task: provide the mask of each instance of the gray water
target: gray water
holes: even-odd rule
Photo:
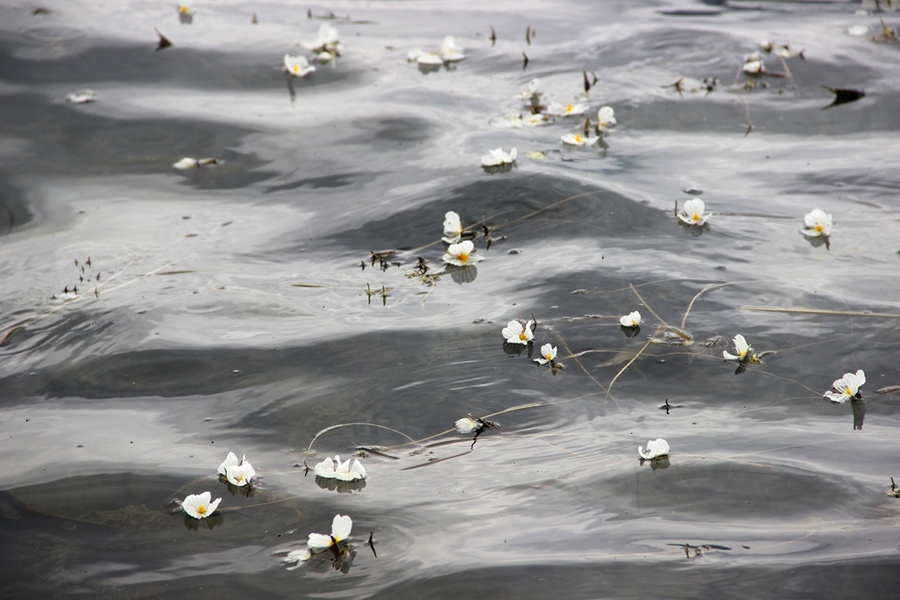
[[[0,278],[0,454],[0,578],[3,598],[96,596],[106,598],[209,597],[498,598],[874,598],[897,589],[899,500],[885,493],[898,475],[898,394],[875,392],[899,384],[900,117],[899,43],[878,39],[898,16],[858,2],[343,2],[309,5],[196,1],[192,23],[180,23],[173,3],[67,3],[0,6]],[[507,129],[496,121],[523,110],[519,94],[538,76],[546,100],[569,103],[584,93],[583,72],[599,80],[588,92],[589,115],[610,104],[619,122],[599,148],[564,149],[559,135],[580,130],[582,119],[561,119],[537,128]],[[326,533],[337,513],[353,517],[352,558],[340,572],[325,559],[288,570],[284,553],[304,548],[309,532]],[[345,50],[337,61],[289,84],[280,63],[325,22],[337,27]],[[441,222],[449,209],[480,234],[485,223],[494,242],[477,237],[478,268],[442,272]],[[303,465],[364,451],[365,486],[321,488]],[[228,451],[247,455],[260,476],[251,495],[217,482],[216,468]],[[410,49],[437,50],[445,35],[455,35],[467,58],[426,73],[405,60]],[[774,77],[741,74],[742,59],[766,39],[804,49],[804,59],[763,56]],[[208,490],[223,500],[216,515],[200,522],[173,510],[172,500]],[[860,400],[836,405],[821,397],[834,380],[859,368],[868,376]],[[768,357],[739,374],[721,356],[739,332]],[[500,332],[510,319],[538,320],[533,348],[509,354]],[[828,248],[801,236],[802,216],[817,207],[835,217]],[[704,229],[682,227],[672,211],[691,197],[700,191],[712,216]],[[480,155],[499,146],[520,152],[516,168],[492,175],[480,168]],[[476,439],[453,431],[453,422],[469,413],[501,423]],[[637,447],[661,436],[672,446],[668,464],[638,462]],[[559,348],[557,373],[530,360],[547,341]],[[861,100],[834,106],[824,86],[865,90]],[[182,156],[219,158],[223,164],[183,171],[171,168]],[[627,338],[617,319],[637,308],[645,318],[640,332]],[[67,93],[95,89],[96,103],[67,104]],[[420,256],[438,279],[428,283],[411,274]],[[397,250],[381,269],[371,252]],[[174,44],[159,52],[154,26]],[[77,285],[76,298],[52,298]],[[715,89],[691,89],[716,77]]]

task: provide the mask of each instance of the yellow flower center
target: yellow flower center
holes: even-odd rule
[[[179,8],[179,12],[183,14],[187,14],[190,9],[190,6],[186,5],[180,5]]]
[[[468,262],[470,256],[466,253],[459,253],[457,257],[460,262],[464,263]]]
[[[235,477],[235,479],[239,484],[242,480],[243,482],[243,476],[238,475],[238,476]]]
[[[527,336],[525,331],[522,331],[518,336],[520,340],[525,341],[527,340]]]
[[[550,352],[544,354],[544,358],[549,361],[550,360],[552,360],[552,356]]]
[[[201,515],[206,514],[207,510],[206,506],[202,505],[198,507],[197,508],[197,513]]]
[[[297,64],[293,64],[291,67],[291,72],[295,74],[297,74],[299,71],[299,65]]]
[[[823,226],[820,224],[816,224],[815,227],[815,231],[821,233],[823,230]]]
[[[848,396],[852,396],[854,395],[851,389],[852,388],[847,387],[846,389],[845,387],[844,393],[848,395]]]
[[[565,112],[572,112],[573,108],[573,106],[572,104],[568,104],[565,110]]]
[[[694,213],[692,216],[692,220],[697,221],[698,221],[701,219],[701,215],[698,213]]]
[[[577,143],[581,143],[583,142],[583,138],[578,134],[575,134],[574,139]]]

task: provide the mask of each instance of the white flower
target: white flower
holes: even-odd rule
[[[453,211],[448,211],[445,215],[445,219],[443,224],[444,234],[443,241],[452,244],[459,242],[462,234],[462,228],[459,215]]]
[[[860,369],[854,374],[849,372],[844,374],[842,378],[837,380],[833,384],[833,388],[836,392],[829,391],[824,393],[824,396],[831,400],[832,402],[843,403],[855,397],[859,391],[860,387],[866,383],[866,379],[864,371]]]
[[[465,240],[458,243],[451,244],[443,256],[443,261],[452,265],[461,266],[469,266],[481,261],[485,257],[478,255],[474,255],[474,243],[469,240]]]
[[[336,455],[334,461],[329,457],[315,466],[314,472],[316,476],[326,478],[332,478],[344,481],[354,481],[366,478],[366,471],[357,458],[348,458],[345,462],[341,462],[339,455]]]
[[[333,519],[331,535],[327,535],[315,533],[309,533],[307,544],[310,549],[324,549],[329,548],[333,545],[339,544],[349,538],[352,527],[352,521],[350,517],[338,514]]]
[[[617,121],[614,115],[614,109],[609,106],[603,106],[598,110],[597,121],[598,126],[602,129],[610,129],[616,127]]]
[[[816,237],[821,236],[826,237],[830,236],[832,224],[832,216],[820,209],[814,209],[803,217],[806,228],[801,231],[805,236]]]
[[[539,89],[540,81],[538,78],[533,78],[528,84],[525,91],[522,92],[520,96],[523,100],[531,100],[535,98],[539,98],[542,93]]]
[[[744,57],[744,63],[748,63],[752,62],[761,61],[762,59],[761,55],[758,51],[754,51]]]
[[[315,66],[309,64],[308,59],[304,56],[292,56],[286,53],[283,58],[285,71],[292,76],[299,77],[303,77],[315,71]]]
[[[213,158],[203,158],[197,159],[190,157],[184,157],[172,165],[175,168],[181,170],[186,170],[203,166],[215,165],[219,165],[225,162],[221,159]]]
[[[66,101],[75,104],[81,104],[95,102],[97,99],[97,93],[90,89],[83,89],[69,94],[66,97]]]
[[[417,48],[410,51],[407,55],[407,62],[415,62],[421,65],[431,65],[438,66],[443,65],[444,61],[439,55],[433,52],[427,52]]]
[[[316,39],[312,42],[301,42],[301,44],[309,50],[318,53],[324,51],[335,56],[340,56],[340,45],[338,31],[327,23],[323,23],[318,29]]]
[[[542,356],[540,358],[532,359],[536,362],[543,365],[554,361],[557,355],[557,347],[553,347],[550,343],[547,343],[542,346],[540,350]]]
[[[670,448],[668,442],[661,438],[648,441],[646,453],[643,449],[643,447],[639,446],[639,454],[642,459],[649,460],[668,455]]]
[[[481,430],[483,427],[478,421],[470,416],[468,416],[455,421],[455,427],[458,432],[464,434]]]
[[[743,72],[749,74],[754,75],[758,75],[764,72],[764,66],[763,62],[760,58],[759,60],[752,60],[744,63],[742,67]]]
[[[561,136],[561,141],[566,144],[576,146],[590,146],[595,144],[600,139],[597,137],[584,137],[577,133],[568,133]]]
[[[588,105],[579,103],[580,104],[569,104],[564,106],[553,101],[547,108],[546,113],[552,116],[579,116],[584,114],[588,110]]]
[[[743,335],[739,334],[732,339],[737,353],[736,355],[730,353],[726,351],[723,351],[723,356],[725,360],[730,360],[742,362],[751,358],[752,348],[746,341]]]
[[[455,62],[463,60],[465,56],[460,46],[456,42],[455,38],[452,36],[446,36],[441,44],[440,55],[441,59],[445,62]]]
[[[190,2],[186,0],[182,0],[178,6],[178,10],[179,14],[186,15],[190,13],[192,7]]]
[[[758,43],[760,47],[765,53],[770,53],[774,46],[773,42],[769,40],[763,40]]]
[[[545,115],[538,113],[529,114],[522,119],[524,125],[530,127],[541,125],[549,122],[549,119]]]
[[[211,502],[211,493],[208,491],[197,495],[189,495],[181,502],[181,506],[185,513],[194,518],[199,519],[209,517],[216,509],[221,501],[221,497]]]
[[[533,331],[532,329],[533,321],[528,321],[524,327],[519,320],[511,320],[506,327],[502,329],[502,334],[508,344],[527,344],[533,342]]]
[[[863,36],[867,35],[869,30],[868,26],[864,25],[856,25],[848,27],[847,31],[848,35],[855,36]]]
[[[494,167],[508,164],[512,164],[516,161],[517,153],[517,148],[512,148],[509,153],[504,152],[501,147],[488,151],[488,154],[481,156],[481,163],[483,167]]]
[[[256,474],[251,464],[245,460],[243,460],[240,465],[227,467],[225,475],[230,484],[241,487],[250,484],[252,479]]]
[[[235,467],[239,466],[242,462],[246,460],[246,455],[243,455],[242,459],[238,460],[236,456],[233,452],[229,452],[226,457],[226,458],[219,466],[217,470],[218,474],[225,476],[229,467]]]
[[[641,322],[641,315],[638,311],[634,311],[626,315],[621,317],[619,321],[622,326],[627,327],[636,327],[640,326]]]
[[[703,200],[699,198],[693,198],[685,202],[680,213],[676,216],[683,222],[687,224],[700,226],[704,225],[711,215],[710,213],[704,214],[705,204]]]

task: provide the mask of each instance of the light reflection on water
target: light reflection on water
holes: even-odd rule
[[[854,4],[684,2],[608,6],[601,24],[595,6],[569,1],[546,5],[340,5],[312,10],[354,17],[338,23],[345,55],[288,89],[278,64],[322,23],[293,6],[198,5],[191,24],[178,23],[175,7],[135,6],[99,15],[89,3],[34,16],[21,7],[0,7],[2,84],[0,170],[2,296],[1,449],[8,466],[0,480],[0,537],[18,552],[0,560],[7,598],[92,593],[105,597],[185,595],[201,587],[220,596],[497,597],[691,597],[780,595],[874,594],[895,588],[897,503],[884,493],[895,475],[893,396],[874,393],[897,382],[898,319],[900,303],[897,289],[897,194],[895,45],[847,35],[847,26],[892,21],[891,14],[854,15]],[[578,119],[509,131],[490,122],[521,110],[518,95],[535,75],[551,101],[570,102],[582,91],[582,70],[599,75],[589,104],[614,106],[619,123],[601,150],[560,151],[559,136],[582,126]],[[420,256],[432,274],[441,272],[440,222],[449,209],[495,238],[476,270],[449,270],[429,285],[409,275]],[[280,561],[339,513],[353,516],[354,557],[345,573],[305,567],[289,572]],[[741,60],[763,37],[806,48],[806,61],[789,60],[792,78],[768,78],[752,93],[732,89]],[[366,486],[320,485],[302,466],[368,447]],[[448,33],[457,36],[469,57],[454,67],[424,74],[404,59],[410,47],[435,48]],[[216,482],[215,467],[229,450],[248,455],[262,478],[248,498]],[[207,490],[224,498],[218,516],[198,524],[172,512],[171,500]],[[863,401],[834,406],[820,396],[836,377],[860,368],[868,375]],[[510,320],[535,315],[539,324],[532,352],[505,353],[499,331]],[[817,206],[835,215],[831,249],[811,245],[798,233],[804,213]],[[698,187],[714,216],[702,233],[680,227],[672,213]],[[739,374],[720,357],[737,332],[771,355]],[[506,173],[484,174],[478,157],[496,146],[519,148],[519,165]],[[660,436],[673,446],[667,469],[639,463],[636,448]],[[473,440],[451,430],[467,412],[502,424]],[[530,360],[545,341],[558,345],[565,370],[555,374]],[[867,89],[860,101],[823,110],[833,96],[820,85]],[[715,91],[679,93],[670,85],[681,77],[717,77]],[[216,156],[221,166],[181,172],[170,167],[183,156]],[[638,308],[644,316],[640,334],[625,337],[617,318]],[[644,346],[666,325],[691,333],[693,346],[672,338]],[[64,95],[87,86],[99,92],[94,104],[66,105]],[[71,304],[52,303],[49,297],[76,283],[83,298]],[[155,25],[176,45],[156,53]],[[370,253],[398,249],[382,271]],[[378,557],[364,544],[372,531]]]

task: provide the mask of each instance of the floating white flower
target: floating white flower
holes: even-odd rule
[[[549,343],[543,345],[540,349],[541,357],[533,359],[536,362],[543,365],[543,364],[552,363],[555,359],[557,355],[557,347],[554,347]]]
[[[68,94],[66,97],[66,101],[74,104],[81,104],[94,102],[97,100],[97,96],[96,92],[90,89],[84,89]]]
[[[329,457],[315,466],[314,470],[315,476],[332,479],[337,479],[343,481],[354,481],[366,478],[366,471],[357,458],[348,458],[345,462],[341,462],[339,455],[336,455],[334,461]]]
[[[352,527],[352,521],[350,517],[338,514],[333,519],[331,535],[327,535],[315,533],[309,533],[307,544],[310,549],[326,549],[345,541],[349,538]]]
[[[614,115],[614,109],[609,106],[603,106],[598,110],[597,121],[598,127],[602,129],[610,129],[616,127],[617,121]]]
[[[181,506],[185,513],[194,518],[199,519],[209,517],[216,509],[221,501],[221,497],[211,502],[211,493],[208,491],[197,495],[189,495],[181,502]]]
[[[448,211],[445,215],[445,219],[443,224],[444,234],[443,241],[452,244],[459,242],[462,234],[462,227],[459,215],[453,211]]]
[[[638,311],[634,311],[626,315],[621,317],[619,321],[623,327],[639,327],[642,319],[641,315]]]
[[[443,59],[438,54],[429,51],[427,52],[417,48],[410,51],[407,55],[408,62],[415,62],[420,65],[429,66],[440,66],[444,64]]]
[[[729,360],[743,362],[750,359],[752,356],[752,348],[742,335],[740,334],[734,336],[733,341],[737,354],[732,354],[727,351],[723,351],[723,356],[725,360]]]
[[[667,441],[661,438],[648,441],[646,453],[643,449],[643,447],[639,446],[639,454],[642,459],[647,460],[652,460],[660,457],[667,456],[670,451],[669,445]]]
[[[587,104],[580,103],[576,104],[571,103],[565,106],[556,102],[552,102],[547,108],[546,113],[552,116],[579,116],[584,114],[589,108]]]
[[[292,56],[288,54],[285,54],[283,59],[285,71],[292,76],[299,77],[303,77],[315,71],[315,66],[309,64],[308,59],[304,56]]]
[[[443,261],[452,265],[461,266],[469,266],[481,261],[485,258],[479,255],[475,255],[474,244],[469,240],[465,240],[458,243],[451,244],[443,256]]]
[[[335,28],[324,22],[318,29],[316,39],[312,42],[301,42],[307,49],[316,53],[326,52],[334,56],[340,56],[340,51],[341,47],[338,32]]]
[[[843,403],[850,399],[852,399],[858,394],[860,387],[866,383],[866,379],[864,371],[860,369],[855,373],[845,373],[841,379],[836,380],[833,384],[834,391],[825,392],[824,396],[836,403]]]
[[[528,84],[525,90],[521,93],[520,97],[524,100],[532,101],[535,99],[539,99],[542,93],[539,88],[540,84],[540,80],[537,78],[533,78]]]
[[[190,13],[192,8],[191,2],[184,0],[180,2],[177,8],[178,12],[182,15],[186,15]]]
[[[754,75],[758,75],[764,73],[764,62],[760,59],[755,60],[751,60],[744,63],[742,67],[743,72],[749,74]]]
[[[484,427],[475,419],[470,415],[460,419],[455,422],[455,427],[458,432],[464,434],[481,430]]]
[[[445,62],[457,62],[465,59],[465,55],[453,36],[446,36],[441,44],[440,55],[441,59]]]
[[[699,198],[694,198],[686,201],[677,216],[683,222],[689,225],[703,226],[711,215],[710,213],[704,213],[705,208],[705,204],[703,200]]]
[[[226,472],[225,476],[230,484],[240,487],[250,484],[256,473],[251,464],[245,460],[243,460],[240,465],[226,468]]]
[[[502,329],[502,334],[508,344],[527,344],[533,342],[533,331],[532,326],[534,322],[530,320],[523,326],[521,322],[517,320],[511,320],[506,327]]]
[[[561,141],[565,144],[576,146],[591,146],[597,143],[599,139],[598,137],[584,137],[577,133],[569,133],[561,135]]]
[[[817,208],[812,210],[804,216],[804,223],[806,228],[802,230],[803,234],[810,237],[826,237],[830,236],[832,225],[832,216],[822,210]]]
[[[190,157],[184,157],[172,165],[175,168],[181,170],[186,170],[203,166],[218,165],[225,161],[215,158],[205,158],[197,159]]]
[[[481,156],[481,163],[483,167],[493,167],[515,163],[517,155],[517,148],[512,148],[509,153],[504,152],[501,147],[488,151],[488,154]]]
[[[217,470],[218,474],[225,476],[229,467],[235,467],[239,466],[242,462],[246,460],[246,455],[243,455],[242,459],[239,460],[236,455],[232,452],[228,452],[226,458],[219,466]]]

